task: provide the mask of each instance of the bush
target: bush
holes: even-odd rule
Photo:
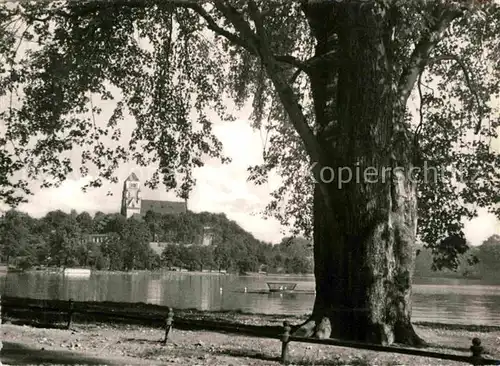
[[[105,266],[106,262],[103,255],[101,254],[99,254],[96,259],[95,264],[95,268],[98,270],[102,270]]]
[[[30,256],[26,256],[22,257],[19,257],[17,263],[17,267],[22,270],[28,270],[32,268],[33,268],[34,264],[35,264],[33,260]]]

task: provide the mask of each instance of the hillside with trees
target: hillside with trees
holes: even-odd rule
[[[482,243],[482,244],[479,248],[477,255],[479,262],[477,265],[478,270],[481,275],[483,279],[490,281],[500,281],[500,235],[497,234],[492,236]]]
[[[313,273],[311,243],[302,238],[284,238],[280,244],[272,245],[258,240],[223,214],[215,214],[206,212],[175,215],[160,215],[150,212],[142,220],[128,219],[119,214],[105,214],[99,211],[93,216],[86,212],[78,213],[74,211],[68,214],[59,210],[50,212],[40,219],[35,219],[24,213],[12,210],[6,213],[0,224],[0,237],[1,261],[24,270],[36,267],[86,267],[101,270],[121,271],[138,270],[148,270],[177,267],[195,271],[207,269],[239,273],[254,272],[261,270],[276,273]],[[202,231],[207,225],[213,232],[212,244],[208,246],[201,246]],[[168,244],[161,255],[154,252],[149,245],[152,240]],[[105,234],[104,242],[98,244],[86,239],[90,234]]]

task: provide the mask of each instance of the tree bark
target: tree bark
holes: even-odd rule
[[[327,194],[316,184],[314,196],[314,249],[316,288],[316,297],[312,317],[296,331],[297,335],[325,338],[332,337],[385,344],[400,343],[415,345],[423,344],[411,325],[411,285],[415,253],[414,249],[417,219],[416,186],[408,177],[411,166],[409,143],[405,140],[403,118],[404,107],[397,93],[398,78],[391,63],[390,42],[391,23],[388,14],[372,2],[348,1],[340,3],[321,2],[315,7],[304,8],[317,42],[316,57],[338,50],[336,63],[320,65],[310,73],[318,127],[316,134],[331,169],[323,178],[330,180],[330,172],[334,172],[335,178],[327,187]],[[353,178],[348,182],[341,181],[340,172],[347,178],[349,169]],[[364,172],[374,172],[378,173],[365,176]]]

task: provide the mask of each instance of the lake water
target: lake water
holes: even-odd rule
[[[40,272],[29,273],[10,273],[0,278],[1,293],[7,296],[29,297],[44,299],[73,299],[79,301],[103,301],[142,302],[170,306],[176,308],[194,308],[202,310],[240,310],[245,312],[275,314],[294,314],[303,315],[311,312],[314,299],[314,277],[245,276],[167,272],[106,273],[94,272],[89,278],[80,278]],[[417,279],[413,287],[413,320],[462,324],[480,324],[500,326],[500,286],[486,285],[477,280],[455,279]],[[267,290],[266,282],[291,281],[297,283],[297,293],[283,294],[258,294],[251,291]],[[246,286],[248,293],[242,292]]]

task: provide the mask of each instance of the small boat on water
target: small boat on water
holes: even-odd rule
[[[297,285],[296,283],[286,282],[267,282],[267,286],[268,286],[270,292],[278,292],[293,291]]]
[[[91,271],[90,269],[80,268],[65,268],[63,273],[64,273],[65,276],[78,277],[90,277],[91,273]]]

